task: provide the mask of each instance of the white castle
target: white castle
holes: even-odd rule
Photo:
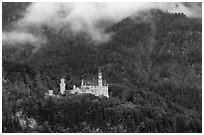
[[[98,76],[98,80],[86,80],[82,79],[81,86],[81,88],[77,87],[75,86],[77,85],[74,85],[72,90],[70,90],[70,93],[78,93],[76,94],[89,93],[94,94],[96,96],[105,96],[109,98],[108,88],[108,84],[107,84],[105,79],[103,82],[102,75],[101,71],[99,71]],[[64,94],[65,90],[66,90],[65,88],[66,84],[65,83],[65,79],[61,79],[60,88],[60,93],[63,94]]]

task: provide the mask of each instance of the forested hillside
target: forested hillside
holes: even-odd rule
[[[48,43],[37,49],[30,44],[17,46],[3,45],[2,49],[3,51],[3,114],[3,132],[202,132],[202,20],[199,18],[190,18],[182,13],[166,13],[156,9],[148,11],[142,12],[138,15],[125,18],[119,22],[108,26],[105,31],[112,34],[110,41],[103,43],[97,45],[89,41],[85,34],[78,35],[67,38],[60,32],[56,33],[45,27],[43,29],[44,33],[47,37]],[[59,90],[59,79],[64,76],[69,90],[73,84],[80,85],[81,78],[90,78],[97,74],[99,66],[103,73],[103,77],[107,80],[109,87],[110,98],[99,98],[92,95],[65,95],[60,99],[44,99],[44,93],[52,88],[56,94]],[[26,116],[34,118],[38,124],[34,129],[29,128],[23,129],[21,128],[14,117],[15,113],[22,109]],[[12,21],[8,23],[8,18],[15,15],[16,12],[12,10],[9,14],[4,14],[8,10],[8,6],[3,7],[3,24],[5,28],[11,25]],[[24,7],[18,6],[20,10],[24,10],[26,4],[22,3]]]

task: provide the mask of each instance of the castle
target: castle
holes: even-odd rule
[[[105,96],[109,98],[108,87],[108,85],[105,80],[102,79],[102,74],[100,70],[98,73],[98,79],[96,80],[90,80],[82,79],[81,83],[81,87],[80,88],[75,85],[74,85],[72,90],[70,90],[70,93],[82,94],[83,93],[90,93],[95,95],[96,96]],[[64,94],[65,90],[66,90],[65,88],[66,84],[65,83],[65,79],[61,79],[60,88],[60,93],[63,94]]]

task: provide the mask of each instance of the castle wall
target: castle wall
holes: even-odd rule
[[[88,86],[84,85],[80,88],[83,88],[81,89],[82,93],[90,93],[95,95],[96,96],[103,96],[101,95],[108,97],[109,97],[108,92],[108,86]]]

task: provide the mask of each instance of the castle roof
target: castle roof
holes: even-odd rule
[[[83,85],[92,86],[98,86],[98,80],[94,80],[93,78],[93,80],[89,79],[84,79],[83,81]],[[105,79],[104,81],[102,81],[103,86],[107,86],[107,83]]]

